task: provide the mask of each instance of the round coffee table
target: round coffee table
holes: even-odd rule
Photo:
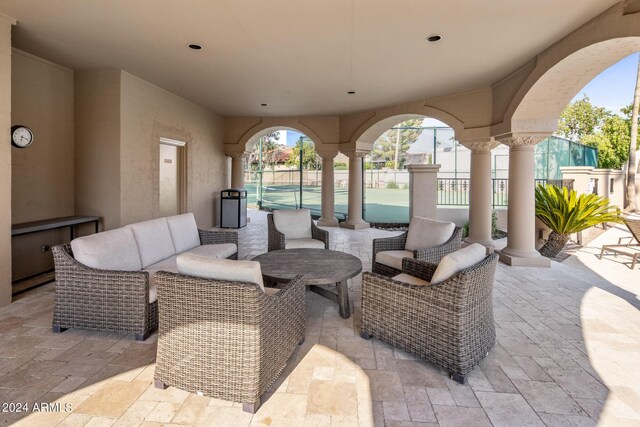
[[[303,275],[305,285],[312,286],[310,290],[331,300],[338,303],[340,316],[344,318],[350,318],[350,310],[347,280],[362,272],[362,262],[356,257],[347,253],[323,249],[289,249],[268,252],[257,256],[252,260],[260,262],[262,273],[266,281],[280,283],[289,281],[298,275]],[[336,284],[337,294],[318,286],[318,285]]]

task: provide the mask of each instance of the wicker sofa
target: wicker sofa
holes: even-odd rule
[[[303,342],[305,330],[305,286],[300,275],[278,289],[269,288],[263,289],[259,263],[254,261],[234,261],[232,266],[226,261],[200,262],[201,266],[186,272],[181,261],[186,258],[197,258],[190,255],[181,255],[178,260],[178,269],[181,273],[158,272],[157,279],[160,315],[155,377],[155,386],[159,388],[170,386],[220,399],[242,403],[244,411],[254,413],[260,405],[262,396],[281,373],[297,346]],[[251,275],[241,273],[252,265],[258,272]],[[226,280],[214,278],[225,276]]]
[[[401,272],[402,259],[408,257],[436,264],[446,255],[460,249],[462,241],[462,229],[449,222],[438,221],[426,218],[413,217],[409,226],[409,230],[398,236],[374,239],[373,243],[372,264],[372,272],[389,277],[393,277]]]
[[[437,269],[437,265],[404,257],[401,275],[391,278],[368,272],[363,273],[361,336],[366,339],[374,337],[429,361],[447,370],[456,382],[465,383],[466,375],[481,362],[495,343],[496,334],[493,314],[492,291],[498,255],[490,254],[474,265],[464,269],[438,284],[429,284]]]
[[[157,293],[154,274],[159,270],[176,271],[176,254],[191,252],[214,259],[221,258],[237,259],[237,233],[228,231],[199,231],[192,213],[170,217],[155,219],[100,233],[75,239],[69,244],[58,245],[53,248],[56,280],[56,294],[52,326],[54,332],[59,333],[69,328],[75,328],[136,334],[136,340],[144,340],[158,325]]]

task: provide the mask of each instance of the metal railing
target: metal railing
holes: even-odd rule
[[[467,206],[469,203],[469,198],[470,178],[438,178],[437,183],[438,194],[437,195],[437,204],[447,206]],[[504,207],[508,206],[508,179],[504,178],[492,178],[492,203],[493,207]],[[543,185],[550,184],[561,187],[565,187],[572,191],[574,180],[570,179],[566,180],[558,180],[536,179],[534,183]]]

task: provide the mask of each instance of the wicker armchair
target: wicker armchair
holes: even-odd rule
[[[480,363],[494,345],[496,336],[493,313],[492,296],[494,277],[498,256],[492,253],[475,265],[458,273],[439,284],[428,286],[415,286],[373,273],[364,272],[362,282],[362,311],[361,336],[366,339],[374,337],[429,361],[449,371],[455,382],[464,383],[469,372]],[[430,280],[437,266],[408,258],[403,258],[403,272],[426,281]]]
[[[145,340],[158,325],[158,314],[157,301],[149,304],[149,273],[145,271],[122,271],[95,269],[78,262],[74,257],[69,243],[52,247],[55,268],[56,292],[52,326],[54,332],[59,333],[69,328],[109,331],[135,334],[135,340]],[[199,230],[201,244],[232,243],[238,244],[237,233],[228,231],[211,231]],[[237,252],[228,259],[237,259]]]
[[[183,390],[225,400],[243,403],[243,409],[254,414],[261,402],[261,397],[281,373],[298,344],[303,343],[305,328],[305,287],[300,275],[286,284],[273,296],[267,295],[255,284],[207,279],[159,271],[156,276],[160,311],[159,329],[155,375],[155,386],[159,388],[173,386]]]
[[[387,238],[379,238],[373,240],[372,272],[385,276],[392,277],[402,272],[398,269],[376,262],[376,254],[383,251],[397,251],[404,250],[408,232],[405,232],[398,236]],[[450,239],[441,245],[412,251],[414,259],[431,263],[436,264],[446,255],[460,249],[462,241],[462,229],[456,226]]]
[[[268,233],[268,251],[282,250],[285,249],[285,234],[277,230],[274,222],[273,215],[271,213],[267,215]],[[312,219],[310,217],[311,225],[312,238],[324,243],[325,249],[329,249],[329,231],[323,230],[316,226]]]

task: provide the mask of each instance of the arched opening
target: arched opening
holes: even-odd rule
[[[248,197],[249,208],[270,210],[275,209],[309,208],[314,216],[319,216],[321,212],[321,179],[322,159],[316,154],[314,141],[299,130],[288,127],[270,127],[259,132],[249,139],[245,145],[248,154],[244,160],[245,186]]]
[[[640,37],[622,37],[608,40],[593,44],[576,51],[562,59],[547,69],[535,70],[523,85],[513,101],[509,109],[512,113],[507,112],[507,117],[511,116],[511,132],[555,132],[559,115],[570,101],[592,80],[608,68],[628,56],[640,50]]]

